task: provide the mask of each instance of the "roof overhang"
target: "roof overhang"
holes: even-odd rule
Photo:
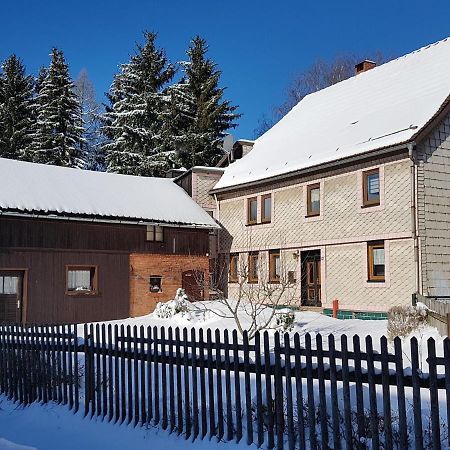
[[[381,148],[367,152],[354,155],[312,166],[307,167],[266,178],[236,185],[226,186],[222,188],[210,190],[210,194],[219,194],[247,189],[262,186],[276,182],[287,180],[294,178],[321,172],[332,169],[342,167],[340,166],[361,162],[373,158],[374,156],[383,157],[390,154],[394,154],[407,149],[408,144],[415,144],[414,140],[409,140],[397,145]]]
[[[3,216],[27,218],[32,218],[56,220],[60,220],[85,222],[111,224],[134,225],[140,225],[144,226],[149,225],[156,225],[164,227],[200,229],[208,230],[221,228],[217,223],[215,226],[204,224],[180,223],[159,221],[155,220],[139,218],[121,218],[115,217],[93,216],[74,214],[40,211],[25,211],[9,209],[0,210],[0,217]]]

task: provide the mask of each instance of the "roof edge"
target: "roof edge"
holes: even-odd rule
[[[311,172],[319,172],[334,166],[339,166],[347,163],[356,162],[366,159],[372,155],[378,153],[382,156],[390,153],[394,153],[398,151],[406,148],[407,144],[415,142],[413,138],[392,146],[382,147],[359,154],[332,160],[331,161],[287,172],[269,177],[230,186],[226,186],[222,188],[214,189],[210,190],[210,194],[218,194],[235,191],[272,183],[278,181],[310,173]]]
[[[85,222],[110,224],[139,225],[157,225],[178,228],[207,229],[213,229],[220,228],[219,224],[213,225],[195,223],[171,222],[145,219],[141,218],[117,218],[106,216],[86,215],[54,212],[34,211],[30,211],[14,209],[0,209],[0,216],[32,218],[36,218],[54,220],[64,220]]]

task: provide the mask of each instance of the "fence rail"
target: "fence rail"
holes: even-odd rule
[[[315,335],[257,333],[252,343],[245,332],[241,339],[236,332],[170,328],[97,325],[86,325],[80,337],[76,325],[38,326],[0,325],[0,391],[23,404],[53,401],[67,405],[76,412],[81,408],[86,416],[99,416],[109,421],[139,425],[153,424],[188,438],[217,438],[229,441],[236,440],[276,449],[363,448],[437,449],[450,444],[447,424],[450,417],[450,346],[448,338],[443,341],[443,348],[437,348],[434,339],[428,339],[426,356],[421,354],[419,342],[414,337],[406,346],[397,338],[390,353],[386,337],[375,343],[369,335],[366,339]]]

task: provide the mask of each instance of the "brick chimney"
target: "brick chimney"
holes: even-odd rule
[[[365,60],[355,65],[355,71],[356,75],[367,71],[375,67],[376,67],[376,63],[373,61],[369,60]]]

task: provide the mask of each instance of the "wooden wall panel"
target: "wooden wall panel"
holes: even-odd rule
[[[129,256],[125,254],[71,252],[57,251],[12,251],[0,249],[0,269],[16,268],[28,269],[27,280],[27,296],[24,307],[27,316],[22,319],[29,323],[74,323],[125,318],[129,316]],[[66,265],[85,265],[98,265],[99,294],[95,296],[65,296],[66,270]]]
[[[164,243],[158,243],[146,242],[146,227],[142,225],[130,225],[67,221],[53,219],[39,219],[17,218],[2,216],[0,220],[0,247],[25,248],[58,249],[87,250],[106,250],[110,251],[164,253],[202,255],[208,253],[208,230],[165,227]]]

